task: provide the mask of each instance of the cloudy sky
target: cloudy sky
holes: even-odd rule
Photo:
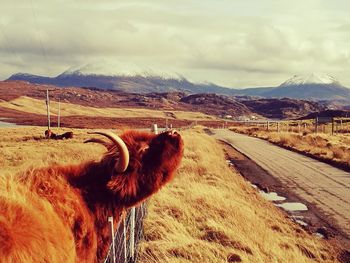
[[[150,72],[155,74],[180,75],[196,82],[211,82],[230,87],[276,86],[295,74],[327,73],[335,77],[343,84],[350,87],[350,2],[345,0],[169,0],[49,0],[0,0],[0,79],[7,79],[12,73],[21,72],[54,76],[70,68],[84,67],[88,71],[99,73],[136,73]]]

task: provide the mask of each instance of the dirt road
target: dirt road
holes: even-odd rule
[[[251,159],[273,176],[277,178],[290,190],[307,202],[312,204],[318,208],[323,214],[330,218],[333,218],[340,229],[350,239],[350,174],[342,170],[294,152],[286,150],[261,139],[251,137],[239,134],[226,130],[213,130],[215,133],[214,137],[225,141],[230,144],[236,149]]]

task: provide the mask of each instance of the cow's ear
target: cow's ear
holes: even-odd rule
[[[145,142],[142,142],[139,147],[138,152],[138,153],[142,155],[143,154],[149,149],[149,144]]]

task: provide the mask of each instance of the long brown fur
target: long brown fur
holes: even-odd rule
[[[172,179],[175,171],[179,165],[183,154],[183,142],[179,134],[168,132],[157,135],[135,131],[127,131],[121,137],[127,146],[130,156],[129,164],[125,172],[116,174],[114,167],[120,156],[114,144],[102,142],[109,149],[100,161],[92,161],[76,166],[58,166],[31,170],[14,177],[2,179],[0,189],[0,262],[101,262],[106,255],[110,241],[107,220],[108,216],[113,216],[117,227],[123,210],[138,204],[156,192],[165,184]],[[99,138],[90,141],[101,142]]]

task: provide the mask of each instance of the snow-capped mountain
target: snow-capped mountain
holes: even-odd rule
[[[264,93],[262,96],[269,97],[285,97],[298,99],[317,100],[350,100],[350,89],[343,86],[333,77],[329,75],[323,74],[317,74],[313,73],[313,74],[301,76],[294,76],[284,82],[279,86]]]
[[[83,65],[75,66],[71,67],[59,75],[58,77],[62,77],[74,75],[77,76],[106,76],[113,77],[122,76],[126,77],[135,76],[142,76],[146,77],[155,76],[171,79],[182,79],[183,77],[179,74],[175,72],[164,72],[164,70],[159,69],[155,68],[151,68],[147,66],[143,67],[142,66],[130,63],[104,62],[99,62],[97,63],[91,63]]]
[[[55,77],[47,77],[34,75],[23,73],[18,73],[11,76],[8,80],[16,80],[25,81],[38,84],[49,84],[64,87],[87,87],[100,89],[117,90],[136,93],[164,92],[177,91],[195,93],[214,93],[228,95],[232,95],[232,90],[228,88],[218,86],[211,83],[197,84],[189,81],[183,77],[177,74],[158,74],[153,71],[143,71],[143,73],[113,74],[109,75],[103,71],[95,71],[90,67],[71,68]]]
[[[280,87],[291,86],[295,86],[311,84],[339,84],[337,80],[332,76],[327,74],[319,74],[313,73],[309,75],[295,75],[281,84]]]

